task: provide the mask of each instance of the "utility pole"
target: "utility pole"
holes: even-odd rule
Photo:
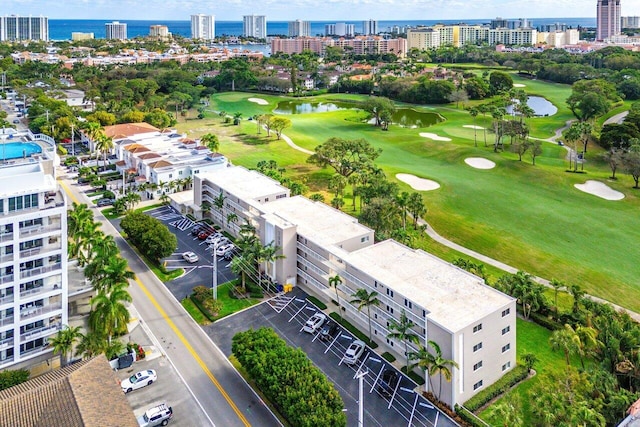
[[[71,124],[71,133],[72,151],[72,156],[75,156],[75,151],[74,146],[75,148],[74,131],[74,126],[75,125]]]
[[[217,300],[217,253],[218,245],[219,244],[215,243],[212,250],[213,252],[212,281],[212,294],[214,301]]]
[[[359,383],[358,416],[358,427],[364,427],[363,420],[363,398],[364,400],[363,391],[363,380],[364,376],[368,374],[368,370],[360,371],[356,374],[357,380],[358,378]]]

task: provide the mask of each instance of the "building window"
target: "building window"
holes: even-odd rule
[[[473,351],[475,352],[481,349],[483,345],[482,346],[482,342],[479,342],[479,343],[473,346]]]
[[[386,290],[386,294],[392,298],[394,297],[394,292],[388,288]]]
[[[374,281],[374,287],[377,288],[378,286],[378,285],[377,281]]]
[[[510,326],[508,326],[502,329],[502,335],[503,335],[507,334],[510,330]]]
[[[269,200],[269,198],[265,198],[265,202],[268,202]]]
[[[425,318],[426,318],[426,310],[423,310],[422,313],[422,317]]]
[[[409,307],[407,308],[412,309],[412,302],[406,299],[405,298],[404,303],[405,307]]]
[[[502,311],[502,317],[504,317],[510,314],[510,309],[508,308]]]
[[[473,365],[473,370],[475,371],[479,369],[483,366],[483,362],[482,360],[478,362]]]
[[[387,338],[386,341],[389,346],[393,347],[394,345],[393,341]]]
[[[364,243],[369,241],[369,236],[366,236],[361,238],[361,243]]]
[[[392,306],[391,308],[388,304],[386,307],[386,311],[390,313],[391,314],[395,313],[394,312],[394,310]]]
[[[505,363],[507,364],[502,365],[502,370],[503,372],[511,367],[511,363],[509,362]]]
[[[30,195],[21,196],[15,197],[10,197],[8,200],[8,207],[9,212],[21,210],[26,209],[33,207],[38,207],[38,194],[32,194]]]
[[[169,174],[169,178],[171,179],[172,178],[172,174]]]
[[[503,353],[509,350],[510,348],[510,343],[506,344],[506,345],[502,347],[502,353]]]
[[[473,333],[476,333],[482,330],[482,323],[479,324],[473,327]]]
[[[482,387],[483,385],[483,380],[481,380],[479,381],[473,385],[473,387],[474,391]]]

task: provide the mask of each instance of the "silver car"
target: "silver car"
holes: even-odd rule
[[[360,340],[354,340],[347,349],[344,356],[344,362],[351,365],[356,363],[360,358],[364,352],[366,346],[364,342]]]

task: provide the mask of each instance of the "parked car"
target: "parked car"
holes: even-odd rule
[[[400,379],[400,375],[396,370],[392,369],[386,369],[383,373],[378,387],[378,391],[384,396],[389,397],[393,394],[397,386]]]
[[[202,231],[203,231],[204,226],[201,224],[197,224],[191,228],[191,235],[196,236]]]
[[[182,258],[189,263],[194,263],[198,262],[199,258],[198,255],[191,251],[187,251],[182,254]]]
[[[218,245],[218,246],[227,244],[232,242],[228,238],[218,233],[216,234],[219,234],[214,237],[208,242],[210,246],[213,245]]]
[[[349,346],[346,351],[343,359],[346,364],[355,364],[363,354],[366,346],[364,342],[360,340],[354,340]]]
[[[234,245],[234,247],[229,250],[225,252],[223,256],[225,260],[230,261],[237,255],[240,253],[240,249]]]
[[[216,251],[216,255],[219,256],[224,256],[224,255],[227,251],[231,250],[236,246],[232,243],[228,243],[221,246],[219,245]]]
[[[212,234],[214,232],[211,230],[206,230],[199,232],[198,237],[199,240],[204,240]]]
[[[316,312],[309,318],[303,327],[303,331],[309,333],[314,333],[318,331],[322,326],[325,322],[327,318],[325,314],[320,312]]]
[[[106,198],[102,198],[97,201],[97,206],[99,207],[112,206],[115,202],[115,200],[114,199]]]
[[[128,393],[134,390],[150,385],[157,380],[157,375],[155,370],[144,370],[136,373],[130,377],[126,379],[121,382],[121,387],[124,393]]]
[[[19,124],[20,122],[20,120],[18,119],[14,119],[13,122],[13,124]]]
[[[206,243],[209,244],[213,244],[214,242],[215,241],[223,237],[223,236],[221,233],[215,232],[214,233],[208,236],[205,240]]]
[[[169,422],[173,415],[172,407],[168,406],[164,403],[148,409],[143,415],[137,418],[138,423],[140,427],[145,427],[166,426]]]
[[[325,341],[332,340],[336,336],[340,329],[338,324],[334,322],[329,322],[324,325],[320,332],[320,339]]]

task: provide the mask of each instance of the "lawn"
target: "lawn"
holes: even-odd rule
[[[578,284],[591,293],[635,310],[640,310],[636,280],[640,267],[628,249],[634,247],[640,236],[634,220],[640,203],[630,177],[623,175],[615,182],[608,182],[609,170],[593,157],[588,157],[587,174],[566,173],[565,150],[555,144],[545,143],[543,156],[538,157],[535,168],[527,155],[521,163],[511,152],[494,153],[491,146],[484,148],[484,132],[476,132],[478,147],[474,147],[474,130],[462,127],[473,122],[466,111],[448,107],[415,107],[423,110],[440,112],[447,120],[428,128],[428,132],[451,138],[452,142],[439,142],[418,136],[422,129],[411,129],[394,126],[387,133],[362,122],[363,114],[355,109],[312,114],[289,115],[294,125],[284,131],[297,145],[311,150],[331,136],[347,138],[364,138],[383,150],[378,162],[391,180],[400,171],[436,180],[442,186],[439,190],[423,194],[429,211],[425,218],[441,234],[462,245],[539,276],[559,279],[571,284]],[[275,160],[295,178],[306,177],[311,193],[322,188],[331,171],[318,169],[306,163],[306,156],[273,137],[268,139],[263,131],[258,136],[256,123],[244,119],[239,126],[225,125],[216,114],[201,121],[184,123],[190,133],[212,131],[220,135],[222,152],[236,164],[252,167],[260,160]],[[547,137],[569,117],[561,100],[569,94],[567,86],[524,79],[514,75],[514,80],[526,85],[524,89],[546,97],[559,107],[559,115],[529,120],[534,123],[541,121],[536,136]],[[254,95],[236,92],[212,96],[212,110],[242,113],[244,117],[270,112],[283,97],[259,95],[270,103],[264,107],[246,100]],[[588,179],[601,180],[627,196],[623,201],[611,202],[578,191],[572,186]],[[477,170],[467,166],[463,159],[471,156],[485,157],[497,163],[493,170]],[[476,125],[490,127],[490,117],[477,116]],[[331,94],[318,97],[325,100],[340,99],[342,95]],[[413,191],[405,184],[399,183],[402,190]],[[494,136],[487,132],[489,144]],[[350,94],[349,99],[359,98]]]

